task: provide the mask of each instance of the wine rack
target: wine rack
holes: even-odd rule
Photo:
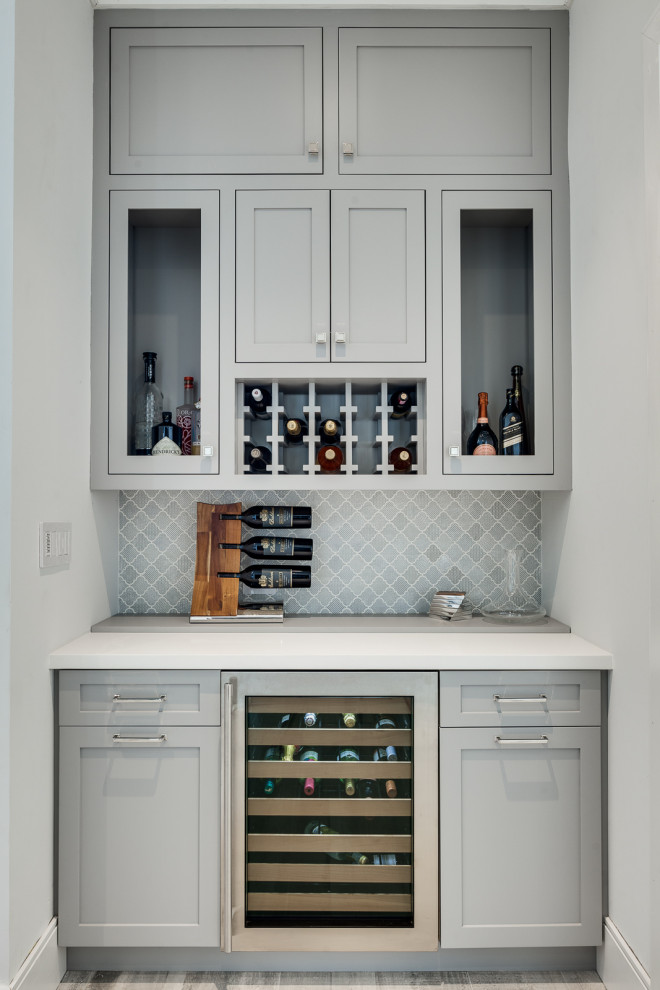
[[[342,452],[343,462],[334,476],[339,479],[368,474],[390,475],[396,473],[388,458],[395,447],[406,447],[411,455],[412,464],[409,472],[396,472],[398,477],[425,473],[425,445],[423,436],[425,389],[425,381],[393,381],[287,382],[252,380],[236,382],[237,434],[237,473],[268,477],[286,474],[314,477],[323,473],[316,459],[322,444],[319,427],[325,419],[337,419],[341,425],[341,434],[336,442]],[[255,386],[267,389],[271,397],[264,416],[255,415],[246,401],[246,390]],[[403,388],[413,395],[414,403],[405,416],[394,418],[390,399],[392,393]],[[284,424],[288,418],[300,418],[308,428],[300,443],[287,443]],[[249,451],[257,447],[266,448],[268,464],[262,461],[257,471],[249,463]]]
[[[257,697],[246,698],[246,814],[246,923],[256,925],[280,924],[349,926],[373,924],[404,927],[411,925],[413,905],[412,865],[412,775],[413,703],[411,697]],[[358,723],[353,729],[343,726],[343,713],[355,713]],[[313,713],[318,723],[310,728],[303,721],[304,713]],[[300,780],[313,781],[313,794],[307,795]],[[339,753],[348,751],[360,757],[338,760]],[[391,758],[374,760],[376,754],[384,754],[388,746]],[[385,714],[390,727],[375,727]],[[347,797],[346,780],[350,780],[355,793]],[[313,752],[319,759],[303,758]],[[290,759],[282,758],[288,746]]]

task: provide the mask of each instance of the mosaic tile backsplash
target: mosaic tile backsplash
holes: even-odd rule
[[[313,527],[298,534],[315,540],[311,588],[273,592],[242,590],[241,598],[256,601],[284,600],[286,614],[425,614],[435,590],[465,591],[471,605],[480,609],[496,597],[505,578],[505,551],[518,546],[521,557],[521,577],[524,590],[540,604],[541,586],[541,502],[539,492],[486,491],[482,492],[395,491],[227,492],[121,491],[119,505],[119,612],[127,614],[189,614],[192,595],[196,544],[196,502],[310,505],[313,510]],[[244,540],[259,533],[244,526]],[[243,567],[253,562],[245,556]]]

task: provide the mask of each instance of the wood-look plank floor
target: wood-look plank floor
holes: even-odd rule
[[[508,972],[380,972],[374,973],[352,972],[187,972],[69,971],[65,975],[58,990],[239,990],[244,987],[253,990],[326,990],[375,987],[385,987],[389,990],[409,990],[414,987],[429,990],[443,990],[450,986],[455,990],[562,990],[565,985],[567,990],[602,990],[602,984],[596,972],[588,971]]]

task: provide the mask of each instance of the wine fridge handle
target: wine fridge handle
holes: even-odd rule
[[[223,832],[221,869],[222,873],[223,907],[223,920],[221,932],[221,950],[227,953],[231,952],[232,946],[232,874],[231,870],[232,798],[232,716],[234,697],[234,683],[230,680],[224,684],[223,726],[222,737],[223,750],[222,759],[223,805],[222,826]]]

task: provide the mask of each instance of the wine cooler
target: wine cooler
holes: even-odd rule
[[[437,674],[420,672],[289,672],[277,673],[254,672],[224,673],[223,880],[223,946],[224,950],[436,950],[438,942],[437,797]]]

